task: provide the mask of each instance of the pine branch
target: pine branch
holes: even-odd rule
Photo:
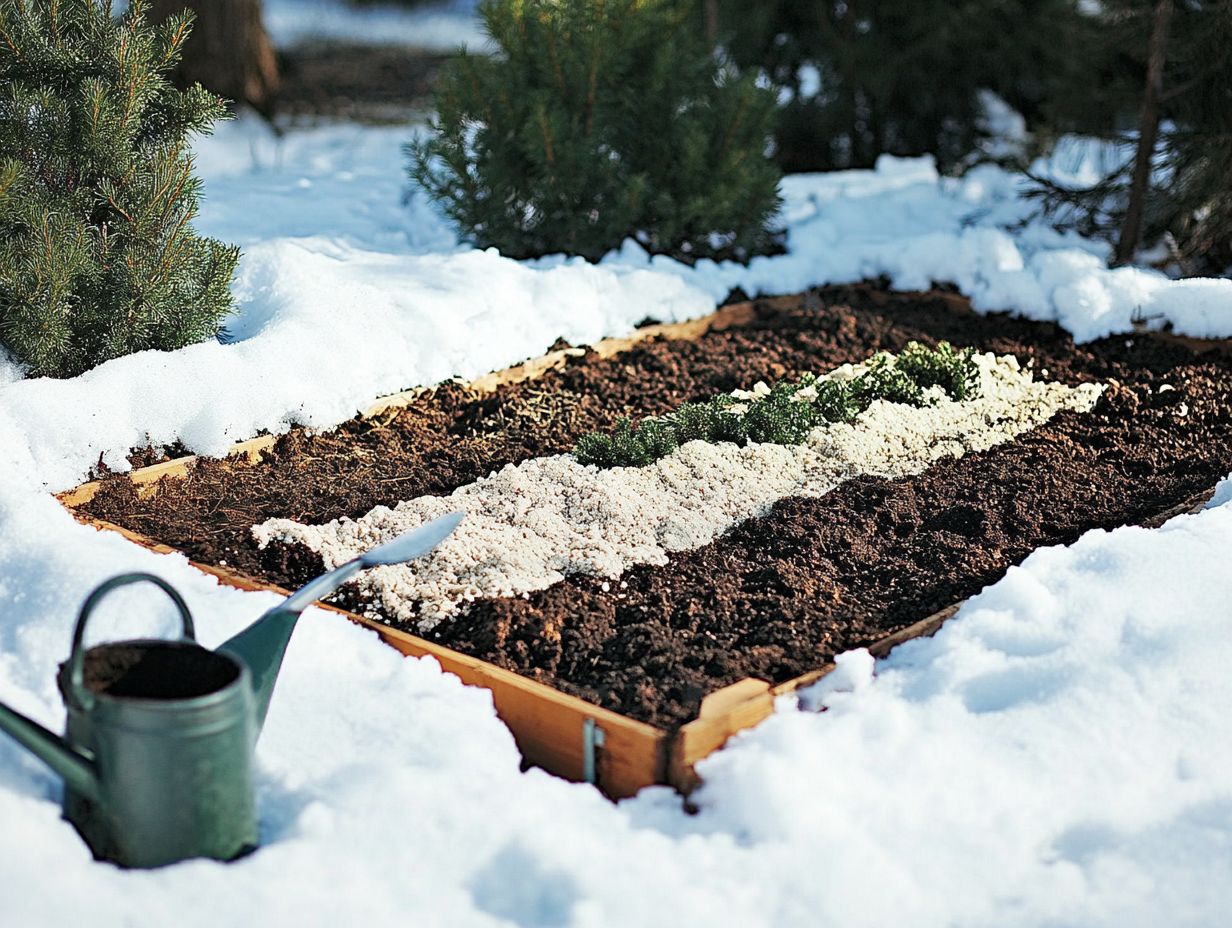
[[[145,348],[173,348],[216,331],[232,306],[228,285],[239,252],[198,236],[191,227],[200,191],[185,150],[187,133],[205,128],[221,111],[220,101],[198,89],[181,93],[167,81],[168,51],[184,40],[184,29],[153,27],[144,18],[146,3],[134,0],[119,29],[112,24],[108,5],[90,0],[48,0],[45,7],[22,0],[0,0],[0,68],[6,64],[8,106],[22,118],[0,123],[0,272],[7,293],[0,303],[0,341],[35,374],[70,376],[114,356]],[[10,42],[16,47],[11,55],[2,50]]]

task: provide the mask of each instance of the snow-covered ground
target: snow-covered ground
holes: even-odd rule
[[[154,872],[122,872],[94,862],[58,813],[55,777],[0,736],[0,923],[25,928],[88,919],[92,925],[920,925],[1216,925],[1232,905],[1232,674],[1232,482],[1213,508],[1155,531],[1092,532],[1071,548],[1041,551],[969,605],[934,639],[903,646],[871,676],[859,654],[845,661],[845,691],[807,694],[829,712],[796,712],[793,703],[705,764],[700,815],[688,817],[665,789],[613,806],[590,789],[518,769],[518,754],[483,690],[465,688],[430,661],[404,660],[367,633],[320,611],[309,612],[291,646],[258,753],[263,850],[232,866],[197,861]],[[272,596],[223,589],[175,556],[161,557],[76,524],[47,493],[79,482],[100,458],[117,466],[130,446],[178,439],[205,452],[296,420],[327,427],[383,393],[457,374],[469,376],[539,353],[560,334],[577,342],[623,332],[646,315],[672,320],[705,314],[731,287],[778,292],[885,273],[903,288],[952,279],[982,307],[1058,320],[1082,339],[1128,329],[1136,312],[1195,335],[1232,335],[1232,281],[1174,281],[1142,269],[1106,270],[1104,247],[1028,224],[1013,179],[991,167],[942,181],[927,161],[882,161],[877,170],[790,179],[784,186],[791,250],[746,268],[652,260],[630,245],[597,266],[560,258],[522,264],[459,245],[421,200],[401,206],[403,130],[327,127],[290,135],[279,148],[258,123],[241,120],[198,146],[206,198],[201,228],[244,245],[232,342],[118,359],[70,381],[27,380],[0,363],[0,699],[56,728],[63,718],[53,681],[79,602],[98,581],[119,570],[152,569],[184,590],[206,644],[220,642],[275,601]],[[154,593],[122,592],[99,615],[97,639],[170,629],[171,613]]]

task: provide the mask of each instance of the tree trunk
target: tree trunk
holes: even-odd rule
[[[718,0],[705,0],[704,8],[705,12],[706,34],[712,45],[717,42],[719,23],[719,17]]]
[[[187,8],[195,13],[195,22],[177,71],[177,78],[184,84],[199,83],[213,92],[236,102],[248,104],[268,119],[272,117],[279,81],[276,57],[261,17],[261,0],[152,0],[152,20],[160,21]]]
[[[1169,27],[1173,8],[1173,0],[1158,0],[1155,7],[1149,41],[1146,85],[1140,107],[1138,123],[1139,135],[1128,202],[1115,252],[1115,264],[1129,264],[1133,259],[1141,236],[1146,201],[1150,187],[1151,172],[1161,116],[1161,104]]]

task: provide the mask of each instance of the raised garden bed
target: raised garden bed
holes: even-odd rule
[[[82,517],[120,526],[145,541],[164,544],[242,585],[292,585],[320,565],[300,547],[256,547],[250,529],[272,517],[316,524],[427,495],[445,495],[507,464],[568,450],[587,431],[613,429],[621,416],[661,415],[688,401],[863,360],[876,350],[900,351],[912,338],[930,344],[941,338],[1016,357],[1063,384],[1107,383],[1093,412],[1060,412],[1043,426],[1007,442],[899,477],[856,476],[820,496],[792,495],[706,544],[675,552],[663,563],[632,566],[616,580],[575,574],[525,597],[483,599],[431,630],[431,641],[372,621],[390,643],[409,653],[432,653],[466,681],[490,686],[528,761],[569,777],[595,779],[611,795],[625,795],[652,781],[690,786],[692,765],[733,732],[769,714],[774,694],[818,678],[836,652],[864,644],[883,654],[897,641],[934,629],[955,602],[977,591],[1038,546],[1072,541],[1083,530],[1149,520],[1194,505],[1232,462],[1232,373],[1225,354],[1151,337],[1113,339],[1077,348],[1055,327],[973,315],[952,293],[888,294],[871,285],[729,307],[704,322],[645,330],[640,339],[609,342],[587,352],[569,349],[470,385],[450,384],[393,398],[331,433],[258,439],[239,448],[250,456],[218,461],[175,461],[80,488],[63,498]],[[373,610],[353,596],[343,604]]]

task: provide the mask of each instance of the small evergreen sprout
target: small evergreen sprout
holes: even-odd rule
[[[600,468],[607,468],[618,466],[615,453],[613,438],[600,432],[593,432],[583,436],[576,442],[573,453],[578,462],[584,465],[593,465]]]
[[[678,439],[674,432],[663,419],[652,418],[647,420],[633,433],[636,437],[639,459],[648,464],[671,453],[679,447]]]
[[[813,386],[817,396],[812,402],[822,422],[851,422],[863,411],[863,407],[848,382],[827,379],[818,381]]]
[[[593,464],[601,468],[621,466],[639,467],[644,466],[669,454],[678,447],[676,436],[664,420],[653,418],[646,419],[635,430],[629,418],[622,418],[617,424],[614,434],[610,437],[596,432],[582,437],[577,443],[573,453],[576,459],[584,465]]]
[[[619,466],[642,467],[665,456],[690,441],[801,445],[813,430],[821,425],[851,421],[877,400],[920,406],[926,402],[926,390],[938,386],[954,401],[965,401],[979,395],[979,372],[971,349],[959,351],[943,341],[933,350],[912,341],[897,358],[883,352],[872,357],[861,374],[849,381],[804,375],[796,383],[781,382],[771,387],[761,382],[749,391],[739,390],[701,402],[691,402],[662,417],[647,417],[635,429],[629,419],[621,419],[611,437],[597,432],[579,438],[573,453],[579,463],[603,468]]]
[[[952,400],[962,401],[979,396],[979,372],[973,361],[973,349],[956,350],[949,342],[940,341],[935,349],[929,349],[916,342],[910,342],[897,358],[896,366],[924,390],[934,386],[940,386]]]
[[[867,362],[865,371],[850,383],[853,394],[861,404],[861,411],[875,400],[918,406],[923,403],[923,391],[907,372],[898,367],[893,356],[885,352],[879,352]]]
[[[692,440],[711,441],[718,428],[718,417],[723,414],[721,406],[713,401],[703,403],[687,402],[666,417],[667,421],[674,432],[680,446]]]
[[[796,399],[797,393],[805,387],[801,384],[792,384],[780,382],[758,401],[751,403],[744,419],[748,442],[794,445],[803,443],[811,431],[822,422],[816,407],[810,402]]]
[[[232,304],[230,285],[239,250],[196,234],[192,226],[200,192],[187,142],[192,133],[208,133],[214,120],[226,117],[223,101],[197,86],[181,92],[167,81],[190,32],[191,14],[179,14],[156,26],[147,20],[148,0],[131,0],[123,17],[113,20],[109,0],[0,0],[0,343],[33,375],[72,376],[111,358],[145,349],[173,349],[218,335]]]
[[[731,395],[724,394],[716,397],[710,402],[714,410],[713,427],[710,435],[705,440],[712,443],[725,441],[741,445],[747,443],[747,426],[745,418],[749,405],[747,401],[742,401]]]
[[[624,418],[619,421],[612,437],[612,456],[615,461],[622,466],[643,466],[651,461],[643,443],[633,428],[630,419]]]

